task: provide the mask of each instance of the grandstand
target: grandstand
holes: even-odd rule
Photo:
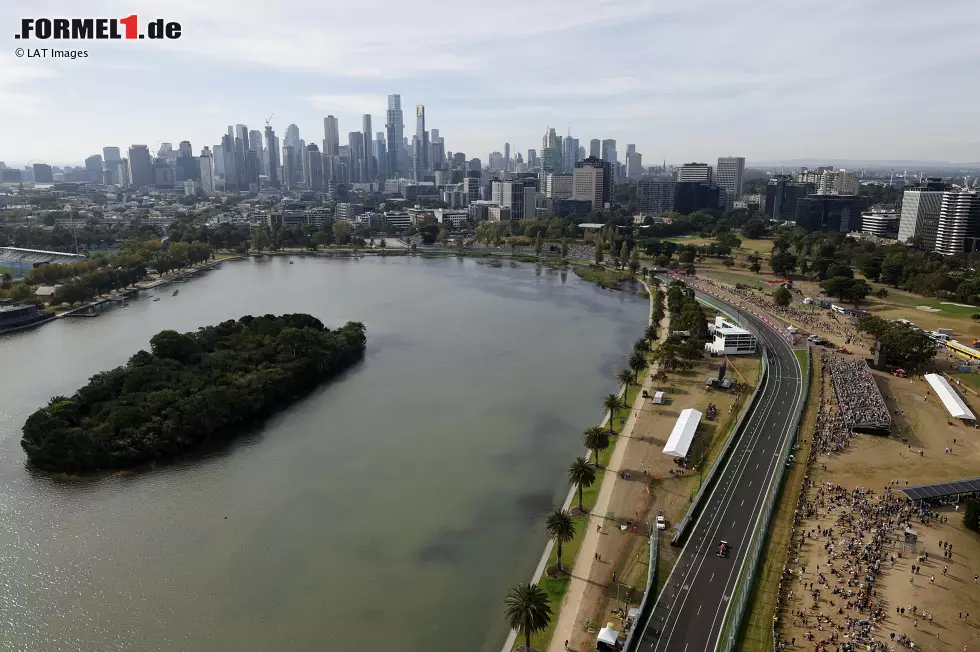
[[[980,361],[980,351],[971,347],[965,345],[955,340],[950,340],[945,342],[947,349],[948,349],[959,357],[969,360],[973,360]]]
[[[9,263],[21,268],[32,268],[47,264],[66,264],[85,261],[87,259],[85,255],[62,252],[57,252],[11,247],[0,247],[0,264]]]

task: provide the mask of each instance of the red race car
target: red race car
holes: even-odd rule
[[[729,544],[725,541],[721,541],[718,547],[717,556],[724,558],[728,556],[729,548]]]

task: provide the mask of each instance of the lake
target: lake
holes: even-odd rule
[[[616,389],[615,375],[647,323],[648,300],[600,289],[569,273],[508,261],[496,266],[472,259],[404,257],[347,259],[269,257],[229,263],[194,280],[157,289],[147,296],[89,319],[65,318],[34,330],[0,337],[0,649],[32,651],[75,650],[465,650],[497,652],[507,633],[501,602],[510,584],[528,580],[544,546],[543,519],[567,494],[566,467],[582,451],[581,432],[600,418],[602,396]],[[367,353],[364,362],[220,449],[144,471],[80,480],[58,479],[28,470],[19,442],[24,419],[53,395],[71,394],[96,372],[122,364],[162,328],[185,331],[246,315],[309,312],[331,327],[354,319],[367,324]]]

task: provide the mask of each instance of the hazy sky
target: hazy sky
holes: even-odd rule
[[[218,142],[229,124],[243,123],[260,130],[269,114],[278,135],[294,122],[307,142],[322,142],[324,115],[338,116],[342,143],[361,126],[360,114],[372,113],[374,132],[384,130],[387,93],[401,94],[407,135],[414,133],[414,104],[425,103],[428,128],[439,128],[448,150],[483,159],[510,141],[513,153],[539,148],[547,126],[577,137],[587,148],[590,138],[616,138],[621,160],[629,143],[635,143],[644,163],[712,160],[721,155],[744,155],[751,161],[810,157],[980,161],[980,0],[863,0],[496,0],[492,2],[361,0],[38,0],[30,2],[0,2],[0,29],[9,47],[0,56],[0,159],[9,165],[37,161],[74,164],[105,146],[191,141],[195,151]],[[185,32],[178,41],[15,41],[22,17],[122,17],[134,13],[143,21],[159,17],[180,22]],[[86,60],[17,59],[14,48],[31,46],[89,50]]]

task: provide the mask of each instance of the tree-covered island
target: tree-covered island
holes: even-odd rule
[[[123,366],[97,374],[71,397],[57,396],[27,419],[21,442],[31,464],[46,470],[76,472],[126,468],[186,453],[223,429],[247,423],[263,414],[288,405],[324,381],[347,369],[363,357],[366,341],[364,324],[352,322],[330,331],[318,319],[302,313],[279,316],[244,317],[184,334],[165,329],[151,339],[151,352],[140,350]]]

